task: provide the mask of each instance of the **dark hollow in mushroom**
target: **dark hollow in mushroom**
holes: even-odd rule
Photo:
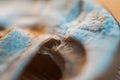
[[[18,80],[60,80],[60,79],[64,80],[65,77],[65,80],[66,80],[66,77],[74,76],[76,74],[80,72],[79,68],[83,66],[86,60],[85,55],[85,50],[83,48],[82,44],[71,38],[64,39],[61,41],[62,40],[58,40],[56,39],[52,38],[50,39],[43,44],[37,52],[36,56],[34,57],[30,63],[25,69],[20,77],[20,79]],[[74,48],[69,51],[64,51],[71,48]],[[73,72],[71,73],[68,72]],[[65,46],[66,44],[66,48]],[[78,65],[75,65],[76,64]]]
[[[26,68],[21,76],[19,80],[59,80],[61,78],[62,74],[62,73],[59,67],[58,66],[52,59],[49,55],[39,54],[37,54],[33,59],[31,62]]]
[[[55,45],[56,41],[58,45],[60,45],[60,41],[54,40],[56,39],[52,39],[47,42],[42,45],[44,46],[40,46],[42,47],[37,51],[37,53],[30,63],[27,65],[22,74],[19,78],[19,80],[59,80],[62,76],[62,72],[60,68],[56,62],[52,57],[52,56],[50,55],[54,53],[51,53],[45,49],[43,48],[45,47],[49,49],[50,49]],[[45,51],[49,54],[44,54],[45,52]]]

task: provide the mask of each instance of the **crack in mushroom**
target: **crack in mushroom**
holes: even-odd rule
[[[70,38],[62,39],[64,40],[59,40],[52,38],[42,45],[40,49],[37,52],[36,56],[34,58],[26,68],[20,78],[20,80],[28,80],[26,79],[35,80],[61,80],[59,79],[65,80],[69,78],[67,77],[72,77],[79,73],[80,73],[80,68],[81,70],[84,65],[86,60],[85,55],[85,50],[81,43],[69,37]]]
[[[32,60],[31,62],[26,68],[20,77],[19,80],[59,80],[59,78],[60,78],[62,74],[61,71],[54,61],[53,61],[49,55],[37,54]]]

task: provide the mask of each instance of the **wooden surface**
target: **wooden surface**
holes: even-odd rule
[[[106,8],[106,9],[110,11],[111,13],[120,24],[120,0],[96,0],[96,1]]]

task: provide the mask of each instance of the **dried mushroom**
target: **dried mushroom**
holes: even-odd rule
[[[119,80],[120,74],[120,46],[120,31],[118,23],[109,12],[99,5],[92,0],[59,0],[61,1],[53,0],[26,0],[22,1],[16,0],[15,2],[11,1],[7,7],[1,5],[0,8],[4,14],[0,13],[0,71],[0,80]],[[6,2],[0,0],[0,4],[6,4],[10,1]],[[23,7],[18,7],[21,5]],[[6,18],[6,16],[9,17],[10,18]],[[10,27],[15,26],[17,27]]]

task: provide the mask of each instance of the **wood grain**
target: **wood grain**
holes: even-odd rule
[[[120,24],[120,0],[96,0],[96,1],[106,8],[106,9],[110,11],[111,13]]]

